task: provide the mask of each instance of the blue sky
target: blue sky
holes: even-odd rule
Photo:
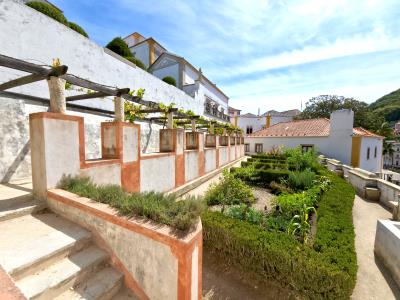
[[[170,51],[183,56],[195,66],[202,68],[204,74],[221,88],[230,98],[230,105],[246,112],[256,113],[259,107],[262,112],[270,109],[281,110],[298,108],[310,98],[322,94],[336,94],[355,98],[369,103],[400,87],[400,0],[394,0],[272,0],[268,1],[252,0],[187,1],[183,0],[83,0],[77,1],[55,0],[52,2],[61,8],[68,19],[81,25],[96,43],[104,45],[115,36],[125,36],[136,31],[147,37],[153,37]]]

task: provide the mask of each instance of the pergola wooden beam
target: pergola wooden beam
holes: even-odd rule
[[[4,91],[5,90],[9,89],[23,85],[29,84],[35,82],[46,79],[51,76],[55,76],[57,77],[62,75],[66,73],[68,68],[67,66],[61,66],[57,67],[54,67],[50,69],[47,69],[47,74],[32,74],[15,79],[2,84],[0,84],[0,90]]]
[[[68,102],[80,100],[91,99],[95,98],[99,98],[103,97],[108,96],[106,93],[100,92],[93,92],[95,93],[91,93],[78,95],[66,97],[66,101]]]

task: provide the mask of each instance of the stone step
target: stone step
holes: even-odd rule
[[[1,222],[0,227],[1,236],[0,241],[0,264],[6,272],[12,276],[16,280],[45,266],[63,258],[81,249],[88,244],[91,238],[90,232],[52,213],[45,213],[37,215],[28,215]]]
[[[20,280],[16,281],[17,286],[28,299],[53,299],[69,289],[72,288],[82,282],[105,264],[108,257],[106,252],[95,246],[91,246],[69,257],[65,258],[50,266]]]
[[[0,205],[0,222],[9,220],[15,218],[30,214],[37,213],[41,211],[46,208],[46,202],[42,201],[33,200],[32,196],[27,196],[31,199],[30,200],[22,201],[16,201],[15,203],[7,205],[6,207],[1,206],[1,202]]]
[[[91,300],[102,300],[115,299],[115,295],[119,292],[122,286],[123,280],[123,275],[112,268],[108,267],[101,270],[84,282],[74,288],[67,291],[58,296],[55,300],[76,300],[80,299]],[[133,300],[136,298],[130,298]]]
[[[141,298],[139,298],[135,295],[128,289],[126,287],[122,287],[119,291],[112,299],[115,300],[138,300]]]

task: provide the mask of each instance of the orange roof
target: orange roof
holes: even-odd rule
[[[378,138],[383,138],[385,137],[376,134],[361,127],[355,127],[357,128],[353,128],[353,134],[356,136],[375,137]]]
[[[248,136],[253,137],[324,137],[329,136],[330,130],[330,120],[325,118],[321,118],[317,119],[297,120],[294,121],[278,123],[268,128],[263,129],[255,132]],[[353,128],[353,134],[356,136],[382,138],[384,137],[380,136],[361,127]]]
[[[297,120],[289,122],[284,122],[278,123],[267,128],[257,131],[250,135],[252,137],[299,137],[306,136],[321,137],[329,135],[330,127],[330,121],[324,117],[319,119]]]

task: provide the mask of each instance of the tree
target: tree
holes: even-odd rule
[[[298,117],[298,119],[325,118],[330,118],[330,115],[333,111],[343,109],[349,109],[353,110],[355,115],[354,122],[354,127],[361,127],[375,131],[379,129],[381,125],[384,121],[383,117],[373,112],[369,107],[367,103],[351,98],[346,98],[342,96],[332,95],[320,95],[312,98],[306,103],[306,107]]]
[[[388,122],[383,122],[380,127],[376,132],[382,136],[387,137],[393,137],[393,129],[389,124]]]

